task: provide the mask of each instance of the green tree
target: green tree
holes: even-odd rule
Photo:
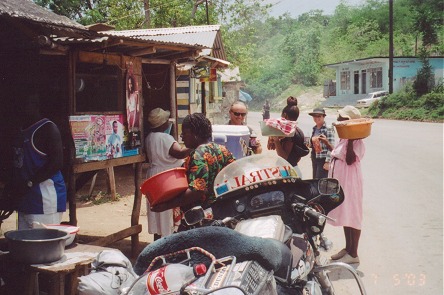
[[[422,36],[422,42],[424,46],[429,46],[435,44],[437,44],[439,39],[438,35],[441,29],[442,33],[442,27],[444,19],[444,1],[428,0],[411,0],[411,8],[413,12],[414,21],[414,25],[413,27],[420,36]]]
[[[415,91],[417,96],[419,97],[430,92],[431,92],[432,89],[434,85],[434,76],[432,72],[432,68],[427,57],[427,53],[425,49],[422,49],[420,55],[420,59],[422,63],[422,67],[418,70],[416,77],[416,79],[413,83],[413,88]]]

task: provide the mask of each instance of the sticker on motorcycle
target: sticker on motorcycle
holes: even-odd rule
[[[283,179],[291,177],[298,177],[297,173],[292,166],[280,166],[276,167],[272,167],[251,171],[248,173],[240,175],[235,175],[229,179],[225,179],[224,183],[215,185],[215,190],[217,195],[221,195],[229,191],[234,190],[267,181],[274,180]]]

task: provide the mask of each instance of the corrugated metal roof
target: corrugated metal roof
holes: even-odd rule
[[[221,39],[220,29],[220,25],[208,25],[204,26],[194,26],[167,28],[145,29],[134,30],[112,31],[104,31],[99,33],[110,36],[117,36],[129,38],[137,40],[161,42],[184,45],[197,46],[205,48],[213,49],[213,54],[216,58],[225,59],[226,58]]]
[[[13,18],[25,19],[41,23],[79,29],[83,30],[87,30],[86,27],[64,16],[58,15],[28,0],[0,0],[0,15],[7,15]]]
[[[142,29],[135,30],[113,31],[105,31],[101,33],[108,33],[117,36],[126,36],[130,37],[139,36],[152,36],[165,35],[178,34],[197,33],[215,31],[220,31],[220,25],[206,25],[204,26],[192,26],[180,27],[164,28]]]
[[[174,43],[194,45],[198,45],[202,46],[206,48],[212,48],[218,31],[213,31],[209,32],[191,33],[181,34],[167,35],[145,36],[138,37],[143,40],[150,40],[163,42]]]
[[[69,44],[102,43],[98,49],[102,50],[106,48],[111,52],[130,54],[137,54],[137,56],[148,56],[154,58],[163,58],[178,54],[189,52],[191,55],[196,50],[208,48],[212,50],[213,56],[220,59],[226,59],[221,39],[220,29],[220,25],[198,26],[136,30],[116,31],[103,31],[99,33],[90,30],[86,27],[64,16],[58,15],[28,0],[0,0],[0,16],[7,18],[16,18],[38,26],[38,30],[35,31],[36,35],[41,34],[48,36],[55,42],[62,44]],[[155,52],[143,54],[140,50],[149,46],[155,46]],[[115,42],[116,37],[124,41],[120,43]],[[106,43],[111,42],[109,47]],[[135,41],[139,43],[130,42]]]

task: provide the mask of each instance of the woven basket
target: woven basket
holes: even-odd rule
[[[360,139],[368,137],[371,133],[371,126],[374,120],[367,118],[359,118],[361,119],[356,119],[337,122],[333,123],[333,126],[335,126],[339,138],[346,139]]]

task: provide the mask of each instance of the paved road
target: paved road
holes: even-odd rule
[[[407,122],[392,120],[375,120],[372,129],[372,135],[365,140],[366,153],[362,163],[364,178],[364,218],[359,250],[361,263],[356,267],[364,282],[368,294],[443,294],[443,125],[438,123]],[[349,274],[345,272],[333,272],[331,276],[338,294],[359,294],[357,288]],[[324,255],[329,256],[344,247],[343,229],[327,225],[326,234],[334,243],[334,248]],[[312,119],[307,113],[301,113],[299,121],[299,125],[306,135],[310,134],[313,123]],[[311,164],[308,156],[300,161],[303,178],[311,178]],[[259,112],[250,112],[248,116],[249,125],[260,132],[257,122],[262,119]],[[335,120],[335,111],[329,111],[326,117],[328,124]],[[266,146],[266,138],[262,138],[263,145]],[[271,117],[277,117],[279,113],[273,113]]]

